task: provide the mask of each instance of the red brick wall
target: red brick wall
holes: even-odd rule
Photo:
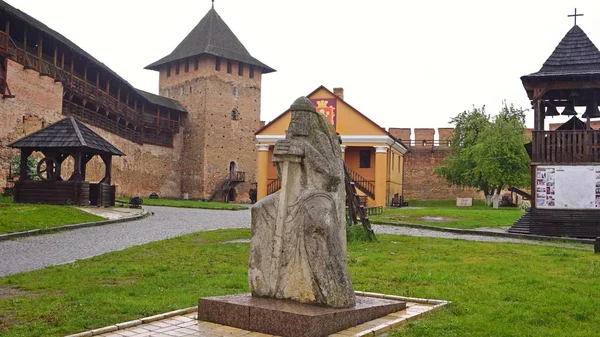
[[[458,197],[464,197],[483,198],[480,194],[471,189],[464,189],[448,186],[445,179],[441,179],[436,176],[433,171],[447,155],[447,150],[439,148],[433,149],[420,149],[414,146],[404,157],[404,197],[408,200],[424,200],[447,199],[454,199]]]
[[[8,81],[14,98],[0,100],[0,189],[5,187],[9,164],[12,157],[18,154],[18,150],[8,149],[7,144],[65,117],[62,113],[62,84],[48,77],[40,77],[35,70],[24,70],[21,64],[8,60]],[[180,161],[183,138],[181,132],[174,137],[174,148],[137,144],[98,128],[87,125],[126,154],[124,157],[114,157],[112,171],[113,183],[117,185],[117,195],[139,195],[146,198],[151,192],[156,192],[162,197],[180,197]],[[88,180],[96,182],[104,176],[104,165],[99,158],[94,158],[87,166]],[[64,165],[68,172],[63,171],[64,178],[68,178],[73,162],[68,160]]]

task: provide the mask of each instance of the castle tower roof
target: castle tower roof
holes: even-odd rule
[[[195,56],[206,54],[241,62],[262,68],[263,73],[275,72],[275,70],[251,56],[247,50],[219,15],[213,7],[208,12],[196,26],[170,54],[155,62],[145,67],[145,69],[158,70],[160,66],[171,62]]]
[[[600,75],[600,52],[598,49],[579,26],[574,25],[567,33],[558,45],[539,71],[522,77],[521,79],[560,76],[587,75]]]

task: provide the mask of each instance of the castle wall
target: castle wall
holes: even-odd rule
[[[404,155],[404,198],[408,200],[424,200],[447,199],[454,199],[458,197],[470,197],[478,199],[482,198],[481,194],[471,189],[463,189],[449,186],[445,180],[439,178],[435,175],[434,170],[442,161],[446,157],[448,153],[446,149],[427,149],[411,148],[409,152]]]
[[[5,187],[10,160],[20,152],[5,146],[18,139],[65,117],[62,113],[62,84],[48,77],[42,77],[34,70],[24,70],[23,66],[8,59],[8,81],[11,91],[16,97],[0,100],[0,189]],[[125,153],[125,157],[113,157],[112,180],[117,186],[117,195],[138,195],[146,198],[153,191],[164,197],[177,197],[181,195],[179,162],[183,140],[182,132],[174,136],[174,148],[169,148],[151,145],[141,145],[127,140],[99,128],[85,124],[90,128]],[[103,162],[98,158],[94,158],[87,166],[88,181],[97,182],[103,177],[105,168]],[[66,162],[63,167],[72,170],[72,163]],[[65,179],[69,177],[71,170],[62,173]]]
[[[403,187],[404,197],[407,200],[420,200],[453,199],[459,197],[470,197],[479,199],[483,198],[482,194],[472,189],[465,189],[449,186],[445,179],[438,178],[434,173],[434,169],[439,166],[448,153],[448,144],[447,139],[451,138],[454,128],[438,128],[439,141],[434,141],[435,129],[431,128],[420,128],[414,129],[414,139],[410,141],[411,129],[407,128],[390,128],[390,133],[396,137],[402,139],[403,143],[409,147],[409,151],[404,155],[404,183]]]

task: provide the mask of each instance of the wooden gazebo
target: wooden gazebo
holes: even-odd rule
[[[522,82],[532,103],[534,112],[534,127],[530,153],[532,161],[531,168],[531,210],[522,217],[509,231],[515,233],[576,237],[600,237],[600,131],[590,128],[590,118],[600,118],[598,106],[600,99],[600,52],[579,26],[575,25],[565,36],[538,72],[521,77]],[[586,108],[581,120],[575,116],[556,130],[545,130],[545,118],[557,115],[574,116],[578,114],[574,109],[579,106]]]
[[[21,149],[20,164],[20,176],[19,181],[15,183],[14,198],[16,202],[31,203],[66,204],[71,203],[78,205],[114,206],[115,200],[115,187],[111,183],[111,175],[112,155],[123,156],[122,152],[79,121],[73,117],[68,117],[13,142],[8,146]],[[105,165],[105,173],[103,179],[97,183],[89,183],[86,179],[86,165],[96,155],[100,156]],[[37,163],[37,178],[28,176],[27,158],[35,151],[41,152],[45,156]],[[74,165],[73,173],[64,180],[61,170],[62,164],[70,155],[73,159]]]

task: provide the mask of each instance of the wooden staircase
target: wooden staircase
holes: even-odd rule
[[[348,225],[354,225],[360,223],[370,239],[372,240],[376,240],[375,235],[373,230],[364,205],[361,201],[356,189],[356,185],[349,175],[349,169],[345,165],[345,184],[346,196],[347,218]]]
[[[533,208],[523,215],[520,219],[515,222],[508,232],[518,234],[524,234],[565,237],[588,238],[593,238],[600,237],[600,210],[571,210],[559,209],[555,210]]]
[[[245,181],[245,172],[237,171],[227,173],[227,177],[221,180],[217,185],[213,191],[208,201],[219,201],[228,202],[233,200],[227,200],[228,192],[236,185]]]
[[[362,191],[366,195],[372,199],[375,199],[375,186],[372,181],[368,180],[355,171],[344,165],[346,170],[346,174],[347,180],[350,179],[350,181],[354,182],[355,187]]]

